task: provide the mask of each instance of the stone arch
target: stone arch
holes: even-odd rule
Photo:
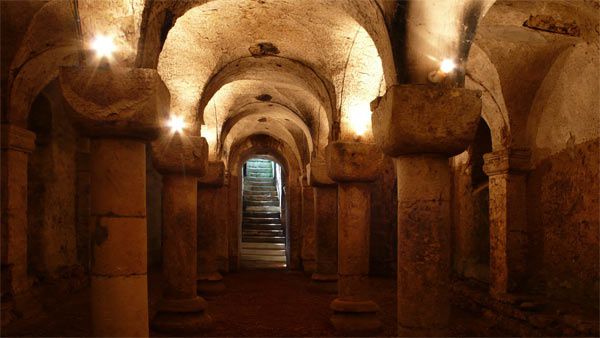
[[[473,44],[470,52],[466,69],[465,80],[465,88],[482,91],[482,117],[489,126],[492,136],[493,149],[496,150],[507,147],[511,142],[511,130],[509,120],[509,116],[504,99],[502,88],[498,73],[496,69],[485,52],[475,44]]]
[[[8,122],[22,127],[26,127],[29,112],[34,99],[50,82],[58,76],[58,71],[61,66],[72,66],[78,64],[77,54],[82,50],[76,34],[69,2],[56,0],[43,5],[33,17],[19,48],[10,66],[8,85],[8,109],[7,116]],[[48,30],[49,25],[54,29]]]

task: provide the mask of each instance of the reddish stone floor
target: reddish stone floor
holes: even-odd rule
[[[214,330],[202,336],[336,336],[329,321],[330,311],[329,304],[335,296],[310,293],[306,288],[310,278],[298,272],[274,271],[245,271],[226,275],[227,293],[209,299],[209,311],[215,322]],[[36,305],[29,308],[27,312],[36,314],[18,320],[7,326],[1,336],[90,336],[89,287],[64,297],[49,297],[43,302],[40,295],[30,295],[28,300],[21,300]],[[380,306],[382,311],[380,317],[385,326],[380,336],[396,336],[396,300],[395,279],[372,277],[371,282],[372,297]],[[454,309],[450,335],[463,336],[479,336],[504,335],[504,332],[490,332],[488,325],[481,316]],[[160,274],[152,274],[150,286],[151,313],[160,293]],[[156,333],[151,334],[158,336],[163,336]]]

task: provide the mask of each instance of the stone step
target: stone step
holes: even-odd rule
[[[243,236],[242,239],[243,242],[248,242],[267,243],[285,243],[285,237],[283,236]]]
[[[247,206],[244,210],[244,212],[259,213],[280,213],[280,207],[276,206]],[[268,216],[271,217],[275,217],[273,216]]]
[[[273,183],[275,182],[273,178],[252,177],[247,177],[243,179],[246,182],[259,182],[257,183],[268,182]]]
[[[274,250],[285,250],[285,244],[281,243],[264,243],[246,242],[242,242],[241,244],[241,248],[244,249],[255,249]]]
[[[243,222],[242,226],[242,230],[279,230],[283,231],[284,229],[283,225],[279,224],[264,224],[252,223],[248,224]]]
[[[252,236],[268,236],[279,237],[284,236],[284,232],[281,228],[281,230],[275,229],[259,230],[243,228],[242,235],[242,236],[246,238]]]
[[[280,215],[279,212],[256,212],[250,211],[246,210],[248,211],[244,211],[243,216],[245,218],[268,218],[266,219],[273,218],[279,218]]]
[[[244,191],[244,196],[265,196],[278,197],[277,191],[257,191],[247,190],[249,191]]]
[[[246,224],[268,224],[281,225],[281,221],[279,217],[243,217],[243,223]],[[279,214],[276,215],[279,216]]]
[[[274,186],[275,188],[275,183],[271,180],[269,181],[260,182],[250,181],[245,181],[244,184],[245,187],[265,186]]]
[[[260,178],[273,178],[273,175],[270,173],[253,173],[248,175],[251,177]]]
[[[272,201],[266,200],[249,200],[245,201],[245,203],[246,206],[278,206],[279,204],[278,200],[270,200]]]
[[[243,249],[242,248],[241,253],[242,256],[249,255],[271,256],[281,256],[285,257],[285,249],[270,250],[260,249]]]
[[[244,187],[244,192],[249,191],[267,191],[267,192],[271,191],[273,192],[277,192],[277,190],[275,186],[252,186],[250,187]]]
[[[279,202],[279,198],[275,196],[267,195],[261,194],[263,195],[248,195],[244,196],[244,200],[247,201],[272,201]]]
[[[260,255],[252,254],[244,254],[242,251],[242,258],[243,260],[254,261],[261,261],[282,262],[286,262],[286,258],[285,254],[276,256],[270,255],[264,255],[258,254]]]

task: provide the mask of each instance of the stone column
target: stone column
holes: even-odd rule
[[[314,203],[314,193],[313,188],[308,183],[307,176],[304,175],[300,177],[302,189],[302,231],[302,251],[301,256],[303,269],[306,274],[312,274],[315,270],[316,266],[315,249],[315,226]]]
[[[231,173],[229,180],[228,192],[227,196],[228,200],[228,222],[227,226],[228,238],[229,267],[229,271],[232,272],[239,270],[240,258],[240,243],[241,239],[240,234],[242,214],[241,207],[242,206],[241,197],[242,199],[240,177],[237,173]]]
[[[82,240],[77,242],[78,261],[83,265],[86,271],[91,271],[91,254],[90,237],[93,232],[92,224],[90,224],[91,207],[90,200],[90,140],[87,138],[79,138],[77,143],[76,164],[77,175],[76,182],[76,190],[77,194],[76,199],[76,224],[77,238]]]
[[[335,312],[330,319],[337,331],[345,335],[365,335],[374,333],[381,328],[381,323],[377,316],[379,306],[368,297],[369,286],[368,282],[369,264],[369,231],[371,215],[370,184],[377,178],[383,157],[374,144],[333,142],[326,147],[328,176],[338,183],[338,297],[332,302],[330,307]]]
[[[146,161],[145,142],[158,136],[159,117],[168,110],[169,100],[168,92],[155,69],[62,68],[60,72],[59,79],[65,101],[71,109],[72,118],[82,132],[90,137],[90,175],[91,221],[93,225],[91,281],[91,310],[92,334],[96,336],[149,336],[148,317],[146,193]]]
[[[229,233],[230,211],[227,210],[223,212],[222,222],[219,228],[217,239],[217,270],[225,274],[229,272]],[[224,176],[224,184],[217,190],[221,201],[221,205],[230,208],[229,199],[229,186],[230,176],[228,171],[225,171]]]
[[[152,322],[152,326],[156,331],[181,334],[198,332],[210,328],[212,320],[205,312],[207,305],[205,300],[196,294],[197,215],[197,179],[205,172],[207,159],[208,147],[205,139],[193,136],[171,135],[166,134],[153,144],[152,153],[154,166],[163,176],[162,212],[163,218],[162,230],[163,274],[165,282],[163,297],[159,304],[157,313]]]
[[[312,274],[309,289],[316,292],[337,293],[338,269],[338,192],[337,185],[327,176],[326,169],[326,162],[315,159],[307,166],[308,183],[314,188],[314,212],[316,239],[316,268],[314,273]]]
[[[27,272],[27,231],[28,223],[27,214],[28,204],[27,200],[28,170],[28,157],[35,147],[35,134],[27,130],[14,125],[2,124],[1,129],[1,225],[1,261],[2,291],[1,298],[2,326],[14,318],[14,307],[13,294],[28,289],[31,284]]]
[[[517,287],[523,283],[527,269],[526,263],[528,241],[527,236],[526,191],[527,174],[530,168],[530,151],[526,149],[504,149],[484,155],[484,170],[489,177],[490,219],[490,292],[493,297],[500,298],[507,293],[518,291]]]
[[[446,335],[450,311],[449,291],[450,259],[450,195],[451,179],[448,158],[462,152],[474,138],[481,109],[479,93],[459,88],[449,88],[420,85],[398,85],[390,88],[382,99],[373,103],[374,113],[372,117],[374,135],[378,144],[385,153],[393,157],[397,174],[398,202],[398,335],[403,336],[427,336]]]
[[[197,225],[198,247],[197,254],[198,258],[197,267],[197,289],[199,294],[208,295],[222,294],[225,290],[225,286],[222,275],[218,270],[218,264],[217,260],[218,252],[218,242],[223,236],[227,236],[227,229],[225,221],[228,210],[226,196],[222,193],[225,175],[225,169],[223,161],[209,163],[206,174],[198,180],[198,220]]]

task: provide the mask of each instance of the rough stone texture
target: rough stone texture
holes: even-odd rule
[[[165,119],[169,108],[169,93],[159,76],[156,70],[133,68],[112,68],[108,69],[98,68],[73,68],[61,68],[59,79],[64,98],[73,109],[71,118],[89,135],[118,136],[148,138],[157,138],[159,131],[160,119]]]
[[[455,155],[463,151],[474,138],[481,111],[480,92],[459,88],[448,88],[439,86],[417,85],[399,85],[389,88],[384,97],[373,102],[371,107],[374,111],[372,117],[375,140],[385,154],[393,157],[406,154],[431,153],[439,153],[451,155]]]
[[[449,299],[450,253],[450,175],[447,157],[438,155],[415,155],[396,158],[395,163],[398,182],[398,323],[400,336],[445,335],[449,319],[450,303]]]
[[[241,208],[242,203],[241,200],[241,184],[240,177],[235,173],[233,171],[229,178],[228,195],[227,193],[228,216],[227,231],[228,245],[229,261],[228,259],[229,271],[233,272],[239,270],[240,254],[241,228],[242,217]]]
[[[146,172],[147,184],[146,195],[147,211],[148,233],[148,261],[149,269],[153,267],[159,267],[162,260],[162,179],[162,175],[153,167],[152,152],[150,148],[147,148],[146,155]]]
[[[29,153],[33,152],[35,135],[29,131],[10,125],[2,124],[1,139],[2,202],[1,208],[2,214],[2,256],[2,299],[29,288],[30,284],[27,274],[27,186],[27,169]]]
[[[146,218],[146,202],[145,198],[146,186],[146,155],[144,143],[134,140],[95,139],[91,140],[91,215],[95,223],[93,239],[93,254],[91,294],[92,312],[92,330],[94,335],[103,336],[143,336],[148,334],[148,301],[146,273],[147,269]],[[104,249],[127,239],[127,235],[134,223],[139,233],[135,237],[136,245],[115,245],[112,250]],[[125,262],[124,269],[119,269],[120,262]]]
[[[301,252],[302,266],[305,273],[311,274],[315,271],[316,265],[316,242],[315,216],[314,191],[313,187],[309,186],[305,176],[302,176],[302,228],[302,245]]]
[[[336,183],[327,175],[327,164],[324,158],[315,158],[307,165],[306,170],[307,180],[308,184],[312,186],[327,185],[333,185]]]
[[[569,146],[564,150],[541,160],[530,174],[527,186],[527,200],[530,212],[528,216],[531,237],[530,254],[531,279],[527,287],[533,292],[541,292],[552,298],[579,303],[597,308],[598,293],[599,255],[598,251],[599,235],[599,184],[598,172],[599,154],[598,139]]]
[[[376,180],[371,185],[371,199],[373,207],[371,211],[370,244],[370,272],[372,275],[395,276],[397,269],[397,192],[396,175],[392,158],[384,156],[380,173]]]
[[[338,194],[336,185],[330,185],[328,186],[318,186],[314,187],[314,214],[316,238],[316,267],[311,279],[311,289],[333,293],[337,293],[338,255]]]
[[[484,155],[484,170],[489,177],[490,209],[490,291],[492,295],[498,296],[510,292],[518,291],[518,287],[523,285],[527,268],[526,261],[528,247],[526,201],[526,174],[530,167],[530,152],[525,149],[510,149],[497,151]]]
[[[376,148],[375,144],[354,142],[331,142],[326,149],[327,173],[330,178],[337,182],[370,182],[376,179],[380,172],[383,156],[380,151]]]
[[[79,262],[87,272],[91,269],[91,240],[90,242],[92,228],[91,223],[91,205],[90,186],[91,182],[90,169],[90,139],[82,137],[77,139],[77,151],[75,156],[76,174],[76,226],[77,248],[77,256]]]
[[[218,258],[220,249],[220,244],[227,233],[227,209],[223,207],[227,202],[227,196],[224,192],[226,188],[223,187],[224,179],[224,169],[223,162],[209,162],[207,174],[205,178],[200,178],[198,185],[198,193],[197,208],[198,212],[197,225],[198,248],[197,251],[197,287],[200,294],[207,295],[220,293],[224,291],[225,287],[223,283],[223,278],[219,272]]]
[[[148,283],[146,274],[140,275],[118,276],[92,276],[91,281],[91,300],[92,332],[94,336],[103,337],[116,336],[147,337],[149,333],[148,322]]]
[[[75,264],[87,264],[87,260],[78,261],[78,247],[89,252],[89,223],[76,224],[76,199],[77,167],[75,154],[77,147],[76,134],[64,110],[60,98],[60,92],[56,82],[52,82],[34,102],[29,118],[29,128],[36,133],[36,148],[30,157],[28,169],[28,230],[28,260],[32,278],[51,280],[59,277],[61,270],[71,269]],[[87,211],[89,216],[89,191],[84,190],[79,197],[88,199]],[[89,181],[89,168],[87,175]]]
[[[158,171],[164,174],[174,173],[198,177],[204,174],[206,170],[206,161],[208,152],[206,139],[199,137],[182,135],[178,133],[174,135],[164,135],[152,143],[152,153],[154,165]]]
[[[301,266],[302,231],[302,188],[297,181],[295,182],[290,178],[284,188],[285,192],[285,208],[286,212],[282,211],[282,215],[288,215],[289,219],[286,227],[287,241],[286,246],[289,251],[289,258],[288,267],[291,269],[299,269]]]
[[[368,183],[361,182],[357,183],[342,182],[338,184],[338,297],[330,304],[334,313],[331,318],[332,323],[340,333],[347,335],[366,334],[371,334],[381,328],[381,323],[378,319],[376,314],[379,309],[377,305],[368,298],[368,292],[367,278],[369,271],[369,232],[371,213],[370,189]]]
[[[165,174],[163,178],[163,272],[165,279],[164,297],[159,306],[158,312],[152,322],[153,329],[163,332],[175,332],[186,333],[192,331],[206,329],[210,324],[210,318],[203,312],[206,306],[204,300],[196,296],[196,284],[197,274],[196,266],[197,244],[196,234],[197,228],[197,177],[180,174]],[[185,306],[198,303],[202,306]]]

